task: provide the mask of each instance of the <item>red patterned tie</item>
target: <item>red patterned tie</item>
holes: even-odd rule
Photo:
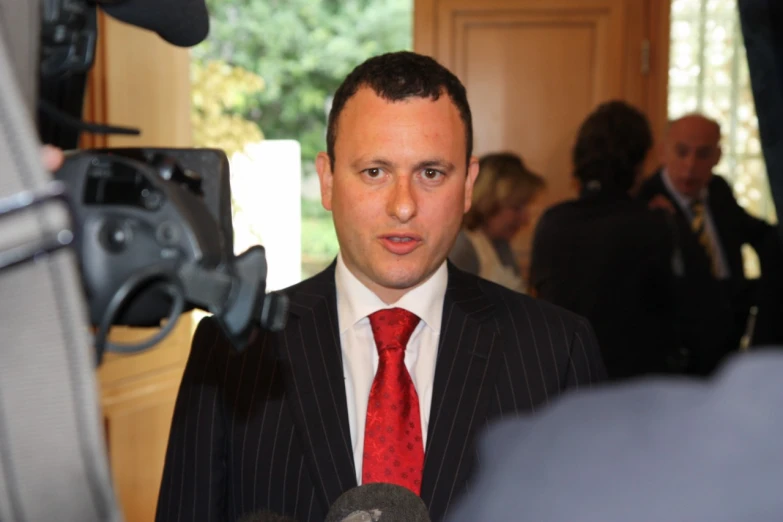
[[[382,482],[396,484],[407,488],[420,495],[424,458],[419,403],[416,390],[404,362],[405,348],[412,333],[420,319],[416,315],[401,308],[379,310],[369,316],[372,329],[379,354],[379,365],[371,390],[368,405],[365,432],[362,483]]]

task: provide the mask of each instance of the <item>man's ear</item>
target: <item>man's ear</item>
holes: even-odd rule
[[[472,156],[469,161],[465,183],[465,191],[464,212],[467,213],[470,209],[472,202],[472,197],[474,185],[479,172],[479,160],[474,156]]]
[[[331,211],[332,209],[332,199],[333,175],[330,156],[325,152],[319,152],[316,158],[315,165],[319,177],[321,194],[322,205],[326,210]]]

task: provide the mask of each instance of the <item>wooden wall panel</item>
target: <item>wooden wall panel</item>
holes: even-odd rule
[[[186,147],[192,144],[190,116],[190,54],[188,49],[172,46],[153,33],[120,22],[100,12],[99,17],[99,43],[96,55],[96,62],[90,74],[84,112],[85,119],[102,123],[141,128],[142,136],[83,136],[82,146],[111,147],[161,146]]]
[[[660,0],[453,0],[415,0],[414,47],[419,52],[432,55],[458,75],[466,86],[473,113],[476,154],[507,150],[520,154],[532,169],[543,175],[548,183],[547,193],[534,211],[534,220],[542,208],[576,195],[571,173],[571,149],[580,123],[598,104],[611,99],[624,99],[647,113],[655,130],[661,129],[661,114],[665,107],[665,93],[668,47],[668,12],[661,7]],[[521,232],[514,244],[524,266],[530,249],[531,228]]]

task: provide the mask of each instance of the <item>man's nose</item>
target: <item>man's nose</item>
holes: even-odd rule
[[[391,191],[388,203],[388,214],[402,222],[407,222],[415,216],[417,211],[417,205],[410,176],[397,176]]]
[[[696,162],[696,158],[695,154],[689,154],[684,157],[684,159],[683,164],[689,172],[689,174],[692,170]]]

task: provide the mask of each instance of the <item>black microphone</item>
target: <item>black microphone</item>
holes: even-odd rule
[[[370,483],[348,490],[337,499],[330,509],[324,522],[431,522],[427,508],[421,498],[408,489],[401,486],[384,483]]]
[[[209,30],[209,18],[205,0],[135,0],[107,1],[103,0],[100,4],[101,8],[112,17],[129,24],[156,32],[161,38],[174,45],[182,47],[191,47],[201,42],[207,37]]]
[[[263,511],[243,516],[243,517],[238,520],[238,522],[298,522],[292,518],[267,511]]]

